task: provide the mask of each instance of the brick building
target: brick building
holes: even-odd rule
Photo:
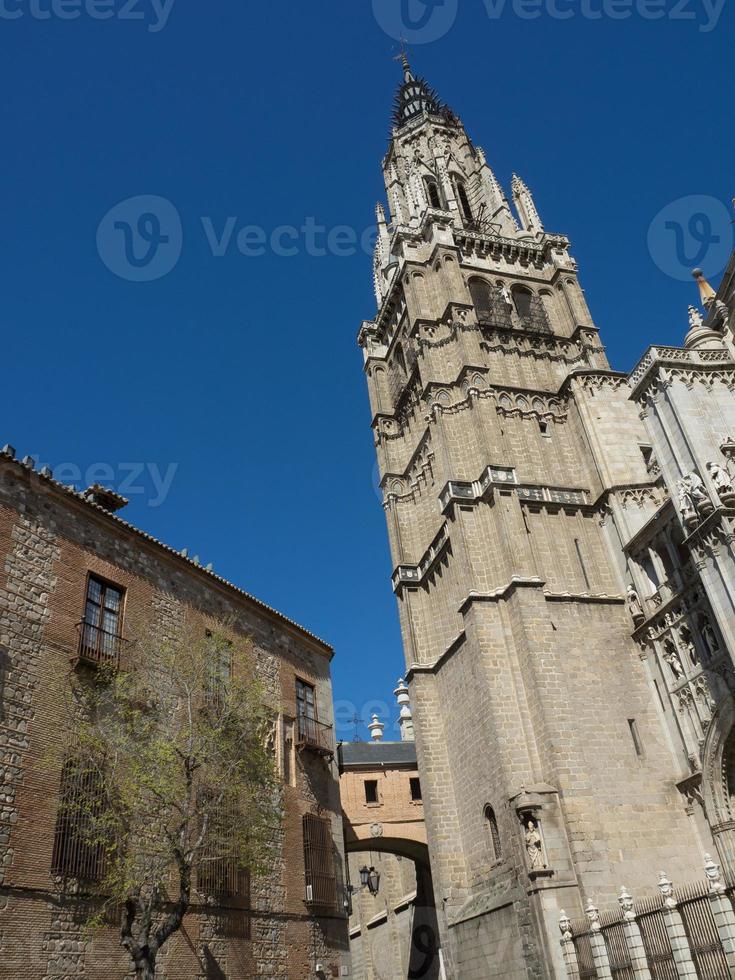
[[[732,682],[734,586],[732,476],[726,469],[735,449],[735,417],[731,269],[718,297],[708,294],[708,324],[695,311],[684,349],[652,350],[631,377],[611,369],[565,237],[546,230],[527,185],[514,175],[511,203],[460,120],[404,61],[404,78],[396,98],[392,139],[382,165],[390,215],[378,204],[374,279],[378,311],[360,332],[413,711],[431,865],[446,975],[461,980],[565,976],[558,926],[561,910],[580,917],[589,902],[616,906],[619,887],[649,893],[662,867],[680,883],[702,878],[703,850],[717,847],[721,861],[734,868],[732,797],[735,783]]]
[[[343,875],[342,827],[334,741],[330,671],[332,648],[285,617],[203,567],[125,522],[117,513],[125,500],[97,486],[82,494],[55,481],[48,470],[35,473],[31,459],[19,462],[10,446],[0,453],[0,689],[3,787],[0,804],[0,976],[9,980],[48,980],[65,977],[117,979],[130,976],[130,962],[114,928],[86,934],[78,900],[63,889],[63,875],[94,875],[94,867],[77,868],[73,851],[59,846],[58,804],[65,760],[65,699],[71,673],[80,662],[125,662],[129,645],[149,625],[163,637],[174,636],[184,624],[196,630],[226,630],[233,640],[247,636],[254,652],[259,676],[280,711],[275,740],[285,811],[279,854],[271,872],[228,900],[210,896],[206,911],[199,893],[181,931],[170,940],[159,957],[157,976],[171,980],[199,977],[265,977],[293,980],[304,977],[348,975],[349,961]]]

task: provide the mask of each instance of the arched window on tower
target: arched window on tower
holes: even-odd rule
[[[490,320],[494,307],[492,288],[484,279],[474,278],[469,281],[469,288],[472,300],[474,306],[479,320]]]
[[[531,291],[523,287],[515,287],[512,292],[515,308],[521,320],[527,320],[531,318],[533,307],[533,295]]]
[[[407,365],[402,347],[399,343],[396,348],[395,355],[396,362],[403,375],[407,375]]]
[[[444,208],[438,184],[436,180],[432,178],[426,178],[425,183],[427,197],[430,207],[441,210],[445,209]]]
[[[468,224],[472,223],[473,219],[472,211],[465,183],[459,179],[455,179],[454,183],[456,196],[463,219]]]
[[[485,808],[484,814],[491,841],[494,861],[500,860],[502,853],[502,849],[498,825],[494,809],[488,804]]]

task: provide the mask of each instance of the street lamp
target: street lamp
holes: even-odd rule
[[[380,880],[381,874],[373,867],[371,866],[368,877],[368,886],[369,890],[372,895],[377,895],[379,891]]]
[[[361,885],[363,888],[368,887],[370,874],[370,870],[365,864],[360,870],[360,875]]]

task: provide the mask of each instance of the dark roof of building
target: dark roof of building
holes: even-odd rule
[[[343,742],[338,747],[338,756],[340,769],[352,767],[363,767],[372,765],[381,766],[411,766],[415,768],[417,764],[415,743],[410,741],[402,742]]]
[[[89,491],[78,491],[73,485],[66,485],[54,479],[51,471],[47,466],[39,471],[35,471],[35,463],[29,456],[20,462],[16,457],[14,448],[7,445],[0,450],[0,461],[8,463],[19,473],[25,474],[28,478],[34,476],[43,484],[94,512],[99,516],[145,541],[196,572],[225,587],[251,603],[256,607],[315,643],[331,659],[334,654],[333,648],[323,640],[283,614],[226,579],[214,573],[210,567],[204,567],[197,561],[189,558],[187,552],[179,552],[147,533],[124,520],[110,510],[108,506],[102,506]],[[114,493],[111,495],[121,501],[125,499]]]

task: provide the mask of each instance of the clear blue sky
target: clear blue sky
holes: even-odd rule
[[[312,3],[177,0],[162,30],[151,0],[138,0],[144,21],[122,17],[122,0],[108,0],[115,17],[102,21],[70,4],[39,20],[52,0],[1,0],[0,43],[3,102],[0,259],[2,271],[2,440],[84,480],[92,464],[106,464],[118,483],[132,476],[127,463],[177,470],[161,506],[149,470],[125,516],[177,548],[188,547],[226,576],[335,644],[334,694],[367,712],[370,697],[389,702],[403,663],[384,518],[376,493],[369,410],[356,334],[361,319],[374,315],[370,259],[365,255],[309,255],[301,243],[293,255],[242,256],[233,241],[240,228],[305,224],[366,229],[382,191],[380,169],[398,71],[395,41],[378,24],[395,25],[400,4],[328,0]],[[556,0],[573,18],[556,20],[547,1],[534,21],[488,0],[446,0],[449,7],[426,15],[457,15],[442,38],[412,45],[411,58],[463,120],[506,186],[514,169],[531,185],[547,227],[570,236],[588,298],[616,368],[629,369],[649,342],[681,343],[696,290],[680,270],[699,247],[687,239],[689,205],[673,204],[674,219],[685,231],[678,264],[662,217],[649,240],[649,226],[661,209],[693,194],[710,198],[692,213],[694,238],[733,237],[725,207],[735,191],[732,114],[733,4],[709,31],[706,0],[687,0],[697,20],[647,20],[636,0],[626,20],[585,18],[580,0]],[[99,257],[97,228],[114,204],[138,194],[165,197],[180,214],[183,242],[179,263],[164,278],[136,283],[112,273]],[[238,219],[232,241],[224,256],[213,256],[201,219],[218,239],[229,216]],[[100,251],[105,254],[124,233],[125,210],[102,223]],[[718,282],[723,244],[704,250],[702,263]],[[603,0],[585,0],[587,11],[601,9]]]

